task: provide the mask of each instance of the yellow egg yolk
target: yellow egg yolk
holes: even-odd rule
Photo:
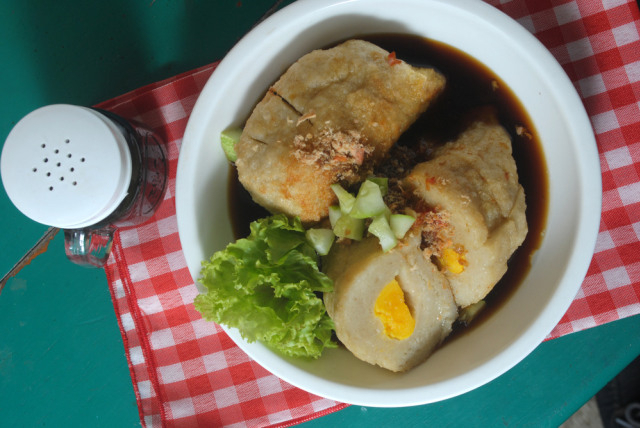
[[[447,248],[443,250],[442,254],[439,258],[440,263],[444,266],[451,272],[455,274],[459,274],[465,270],[464,263],[466,263],[465,257],[451,248]]]
[[[385,286],[376,299],[374,310],[375,315],[380,319],[384,327],[384,334],[390,338],[401,340],[408,338],[413,333],[415,326],[415,321],[411,314],[409,309],[405,302],[404,293],[397,280],[395,278]]]

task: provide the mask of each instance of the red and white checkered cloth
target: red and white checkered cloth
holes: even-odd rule
[[[216,324],[204,321],[191,304],[197,292],[187,268],[178,237],[175,213],[175,177],[180,144],[189,115],[202,88],[215,67],[216,63],[140,89],[98,105],[123,116],[144,122],[157,131],[169,143],[170,181],[165,200],[152,220],[138,227],[121,230],[117,235],[106,271],[126,351],[143,427],[166,426],[289,426],[341,409],[346,405],[307,393],[288,384],[268,372],[243,353]],[[603,175],[603,213],[595,254],[579,294],[549,338],[555,337],[640,313],[640,13],[635,0],[489,0],[491,4],[507,13],[536,35],[556,57],[574,83],[585,104],[596,133]]]

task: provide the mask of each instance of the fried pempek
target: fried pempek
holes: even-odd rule
[[[242,136],[236,147],[238,158],[236,164],[240,181],[256,202],[272,212],[298,216],[306,223],[318,221],[328,215],[328,208],[336,201],[330,185],[337,182],[347,186],[360,181],[379,163],[399,137],[426,109],[445,86],[445,78],[435,70],[416,68],[396,59],[388,52],[371,43],[359,40],[351,40],[330,49],[313,51],[295,62],[268,91],[247,120]]]

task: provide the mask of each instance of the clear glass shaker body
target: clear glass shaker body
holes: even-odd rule
[[[124,136],[131,154],[132,165],[130,183],[127,191],[127,195],[114,211],[103,220],[93,226],[76,229],[64,229],[65,241],[65,251],[68,258],[75,263],[83,265],[102,266],[106,263],[110,253],[114,234],[117,228],[131,226],[143,223],[153,215],[163,199],[166,190],[168,175],[168,162],[165,144],[160,137],[140,123],[127,120],[110,112],[102,110],[96,110],[101,114],[113,122]]]

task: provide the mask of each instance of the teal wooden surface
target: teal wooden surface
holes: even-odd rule
[[[104,271],[79,267],[66,260],[61,232],[51,241],[49,250],[38,257],[15,277],[8,281],[0,297],[0,427],[35,427],[40,426],[71,427],[78,426],[129,427],[140,426],[140,421],[122,340],[118,327]]]
[[[95,104],[141,86],[218,60],[274,2],[270,1],[207,1],[195,0],[95,1],[63,0],[56,2],[5,0],[0,3],[0,135],[1,145],[14,124],[31,110],[51,103]],[[120,334],[103,270],[76,267],[64,258],[61,233],[50,244],[49,249],[8,282],[0,296],[0,427],[62,426],[139,427],[139,417]],[[490,384],[457,398],[429,405],[402,409],[376,409],[357,406],[308,422],[303,426],[558,426],[640,352],[640,316],[636,316],[541,344],[527,359]],[[2,188],[0,192],[0,218],[4,227],[0,239],[0,275],[4,274],[47,229],[25,218],[13,207]]]

